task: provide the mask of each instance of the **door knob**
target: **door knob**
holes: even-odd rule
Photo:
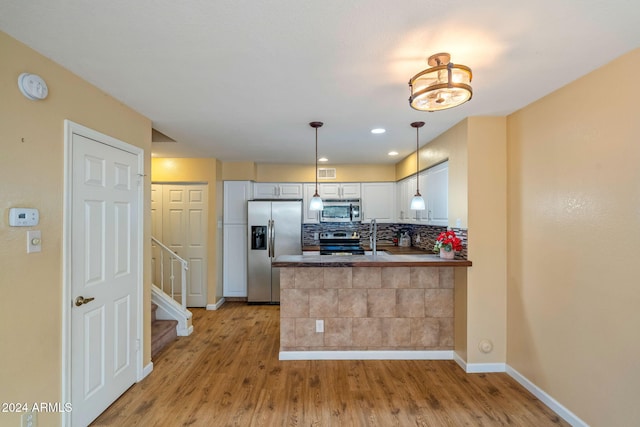
[[[94,300],[96,298],[92,297],[88,298],[84,298],[83,296],[78,296],[75,300],[75,305],[78,306],[82,306],[80,305],[86,304]]]

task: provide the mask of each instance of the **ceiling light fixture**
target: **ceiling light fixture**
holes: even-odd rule
[[[317,160],[320,162],[328,162],[328,158],[324,157],[322,157]]]
[[[323,209],[323,203],[321,198],[318,193],[318,128],[324,125],[322,124],[324,123],[315,121],[308,124],[315,129],[315,185],[315,193],[310,201],[309,210],[314,211],[319,211]]]
[[[425,202],[419,191],[419,130],[425,123],[420,121],[411,123],[411,126],[416,129],[416,192],[415,196],[411,199],[410,210],[425,210]]]
[[[387,153],[389,154],[387,155],[392,156],[397,156],[399,153],[396,151],[391,151]]]
[[[457,106],[471,99],[472,95],[472,88],[470,84],[472,77],[472,72],[470,68],[463,65],[450,63],[450,53],[438,53],[429,57],[428,64],[432,67],[422,71],[411,78],[409,82],[410,92],[409,102],[411,107],[417,110],[429,112],[443,110]]]
[[[382,134],[386,132],[386,129],[382,128],[375,128],[371,130],[372,135],[373,134]]]

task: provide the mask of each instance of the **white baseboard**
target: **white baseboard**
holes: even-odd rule
[[[225,298],[223,297],[214,304],[208,304],[206,307],[207,310],[216,310],[220,308],[225,302]]]
[[[466,373],[467,365],[465,361],[458,353],[454,351],[453,358],[453,359]]]
[[[177,331],[177,335],[180,336],[188,336],[192,334],[194,329],[192,324],[187,327],[185,328],[180,328],[180,325],[178,325]]]
[[[562,418],[574,427],[589,427],[589,425],[582,420],[552,397],[514,369],[508,365],[506,367],[506,373],[513,378],[525,388]]]
[[[153,370],[153,362],[149,362],[149,364],[148,364],[143,367],[142,378],[139,379],[138,382],[141,381],[149,375]]]
[[[453,351],[404,351],[383,350],[379,351],[279,351],[279,360],[453,360]]]
[[[453,360],[467,373],[483,373],[502,372],[506,372],[506,363],[467,363],[461,356],[454,352]]]

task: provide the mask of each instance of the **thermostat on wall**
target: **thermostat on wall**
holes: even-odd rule
[[[39,220],[39,213],[38,209],[32,208],[10,208],[9,213],[9,226],[34,226],[38,224]]]

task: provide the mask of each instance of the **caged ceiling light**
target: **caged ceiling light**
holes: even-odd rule
[[[425,123],[420,121],[411,123],[411,126],[416,129],[416,193],[411,201],[410,208],[412,210],[425,210],[425,202],[419,190],[419,130]]]
[[[409,82],[410,92],[409,102],[411,107],[417,110],[431,112],[456,107],[471,99],[472,95],[472,88],[470,84],[472,77],[472,70],[467,66],[450,63],[450,53],[439,53],[429,57],[428,64],[432,67],[422,71],[411,78]]]
[[[315,129],[315,188],[315,192],[313,196],[310,201],[309,210],[314,211],[319,211],[323,210],[323,203],[321,198],[318,193],[318,130],[319,126],[320,128],[324,123],[315,121],[308,124]]]

